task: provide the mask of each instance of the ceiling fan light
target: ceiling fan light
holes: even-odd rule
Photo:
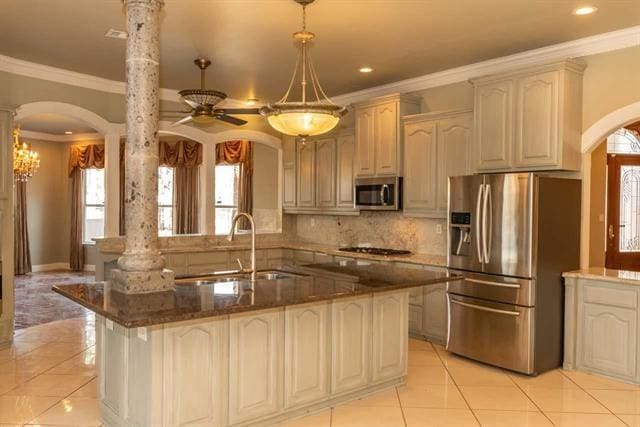
[[[192,117],[193,122],[197,123],[198,124],[208,124],[212,123],[216,121],[216,118],[213,116],[203,114],[197,115],[199,114],[194,114]]]

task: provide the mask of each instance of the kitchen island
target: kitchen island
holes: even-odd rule
[[[350,400],[402,383],[407,372],[408,294],[409,288],[432,285],[459,279],[444,272],[409,269],[393,265],[372,264],[365,261],[347,261],[334,263],[299,266],[281,265],[277,269],[260,274],[254,283],[241,275],[223,278],[203,277],[178,281],[173,291],[125,296],[113,290],[109,282],[55,286],[55,291],[96,312],[100,407],[103,423],[108,426],[178,426],[182,425],[225,426],[269,425]]]

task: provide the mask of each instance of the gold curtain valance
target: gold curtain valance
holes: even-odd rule
[[[242,140],[236,141],[229,141],[222,143],[216,144],[216,164],[230,164],[247,163],[251,154],[251,145],[250,141]]]
[[[194,141],[186,140],[181,140],[177,141],[159,141],[159,166],[192,168],[201,165],[203,161],[203,148],[202,144]],[[120,148],[120,162],[124,165],[124,153],[125,143],[121,143]]]
[[[70,151],[68,175],[71,176],[76,168],[83,169],[95,168],[100,169],[104,168],[105,154],[105,149],[104,145],[86,145],[84,146],[71,146]]]

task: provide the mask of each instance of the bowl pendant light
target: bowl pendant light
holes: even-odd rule
[[[306,6],[315,0],[293,0],[302,5],[303,10],[302,19],[302,30],[292,35],[299,49],[296,65],[288,88],[282,99],[277,102],[261,108],[260,113],[265,116],[272,127],[283,134],[305,138],[326,133],[335,128],[341,118],[346,112],[346,108],[335,104],[328,98],[320,84],[312,61],[308,51],[310,42],[315,38],[315,34],[306,30]],[[301,101],[289,101],[289,97],[298,77],[300,81],[301,95]],[[308,91],[313,98],[309,100]]]

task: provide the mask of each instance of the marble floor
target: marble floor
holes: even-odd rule
[[[593,375],[557,370],[532,378],[492,368],[451,355],[442,348],[422,341],[410,340],[409,371],[406,385],[386,391],[300,419],[284,424],[287,427],[400,426],[614,426],[640,426],[640,387]],[[14,346],[0,350],[0,426],[99,426],[96,389],[94,316],[88,313],[84,318],[58,321],[17,331]]]
[[[21,329],[58,320],[77,318],[85,315],[89,312],[79,305],[57,294],[51,290],[52,284],[69,284],[94,281],[94,272],[74,272],[61,270],[57,271],[31,273],[15,277],[15,321],[16,329]]]

